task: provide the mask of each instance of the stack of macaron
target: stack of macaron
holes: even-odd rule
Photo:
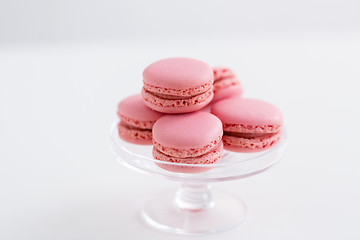
[[[273,105],[264,101],[242,97],[243,89],[238,79],[232,70],[226,67],[212,67],[201,61],[188,58],[168,58],[153,63],[146,68],[143,73],[143,88],[141,94],[133,95],[122,100],[118,105],[117,113],[120,119],[118,126],[119,136],[125,141],[136,144],[153,144],[153,158],[165,164],[157,164],[164,169],[177,172],[200,172],[208,169],[186,167],[187,164],[212,164],[220,160],[224,150],[247,153],[263,151],[275,145],[281,137],[282,117],[281,111]],[[180,164],[167,164],[169,163],[182,163]]]

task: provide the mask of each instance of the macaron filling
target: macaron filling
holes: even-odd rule
[[[150,103],[150,104],[162,107],[177,107],[192,106],[196,104],[204,103],[210,99],[208,98],[212,98],[213,94],[212,88],[211,88],[204,92],[191,96],[185,97],[181,97],[170,95],[160,94],[151,92],[143,88],[142,94],[146,102]]]
[[[222,152],[223,148],[223,143],[220,141],[216,146],[205,153],[201,155],[197,156],[187,157],[179,157],[168,155],[159,150],[154,146],[153,150],[153,154],[154,158],[158,160],[172,163],[193,164],[210,164],[214,163],[220,159],[221,157]]]
[[[118,112],[118,115],[122,122],[130,127],[135,127],[139,129],[152,129],[153,126],[156,121],[141,121],[127,117],[123,115]]]
[[[281,137],[281,132],[282,134],[281,128],[276,132],[261,133],[239,132],[234,132],[224,131],[223,139],[222,139],[225,147],[231,146],[232,147],[238,147],[248,149],[265,149],[270,147],[277,143]]]
[[[203,155],[207,153],[213,149],[218,147],[221,142],[221,136],[218,137],[218,138],[212,141],[208,144],[201,148],[181,149],[180,149],[169,147],[164,146],[160,144],[153,139],[153,144],[156,149],[166,155],[180,158],[195,157]]]
[[[172,97],[179,96],[186,97],[186,96],[190,97],[199,94],[203,93],[211,89],[213,81],[211,81],[207,83],[197,87],[188,88],[184,89],[178,89],[162,87],[158,87],[144,82],[144,89],[145,89],[155,95],[159,94],[167,96],[174,96]]]
[[[267,138],[272,136],[278,133],[250,133],[232,132],[224,132],[224,135],[228,136],[232,136],[234,137],[250,139],[261,138]]]
[[[223,123],[223,128],[225,132],[232,132],[251,133],[273,133],[278,132],[281,128],[281,126],[279,125],[260,125],[240,124],[233,124]]]

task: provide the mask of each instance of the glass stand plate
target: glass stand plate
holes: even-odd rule
[[[211,183],[238,179],[248,177],[262,172],[268,169],[280,160],[285,150],[287,131],[283,128],[283,134],[279,142],[269,150],[257,153],[239,153],[224,151],[222,158],[214,164],[191,164],[169,163],[157,160],[152,157],[152,146],[138,145],[125,142],[118,136],[117,123],[114,123],[111,132],[111,138],[112,150],[120,163],[129,168],[152,176],[163,178],[180,182],[180,187],[176,190],[172,190],[166,191],[150,196],[142,205],[141,213],[146,223],[155,228],[169,232],[183,234],[204,234],[221,232],[229,229],[244,221],[246,214],[246,208],[243,202],[231,193],[227,193],[220,190],[211,190]]]

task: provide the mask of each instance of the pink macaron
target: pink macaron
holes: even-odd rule
[[[149,108],[145,105],[142,98],[140,94],[136,94],[131,96],[124,99],[118,104],[117,113],[121,121],[119,122],[118,127],[119,136],[124,140],[131,143],[148,145],[152,145],[152,128],[154,124],[158,119],[164,115]]]
[[[235,96],[241,96],[243,92],[243,89],[236,75],[233,70],[227,67],[214,67],[213,70],[214,78],[214,82],[213,86],[214,95],[213,102],[214,102],[227,98]]]
[[[261,100],[237,97],[238,98],[231,98],[216,102],[212,106],[211,113],[218,117],[222,122],[224,132],[223,139],[224,149],[237,152],[258,152],[268,149],[276,144],[281,137],[282,132],[283,116],[280,110],[276,106]]]
[[[148,66],[143,73],[143,82],[144,84],[142,94],[146,105],[154,110],[165,113],[185,113],[198,110],[204,107],[212,100],[213,96],[212,86],[214,78],[212,68],[207,64],[198,60],[187,58],[168,58],[156,62]]]
[[[170,165],[172,163],[195,164],[211,164],[217,162],[221,157],[223,146],[221,139],[223,133],[221,121],[215,116],[209,113],[198,111],[193,113],[174,115],[167,115],[161,118],[154,124],[153,131],[153,157],[158,160],[170,163],[170,164],[157,164],[164,169],[175,172],[185,172],[183,173],[200,172],[209,170],[209,167],[198,167],[194,166],[190,167],[186,166],[180,166]]]

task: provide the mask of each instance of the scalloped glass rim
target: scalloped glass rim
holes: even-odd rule
[[[124,147],[122,143],[126,141],[121,139],[118,135],[117,126],[118,122],[115,122],[112,126],[111,131],[111,135],[112,139],[116,144],[119,147],[124,151],[138,158],[152,163],[156,163],[174,166],[198,167],[208,168],[216,166],[217,167],[222,167],[222,166],[236,163],[240,163],[244,162],[249,161],[263,157],[273,152],[277,151],[281,148],[284,148],[285,141],[287,136],[287,132],[284,126],[282,136],[279,142],[273,147],[267,150],[261,152],[255,153],[236,153],[224,150],[222,158],[226,157],[228,153],[241,154],[245,154],[251,157],[239,161],[233,162],[218,162],[214,164],[193,164],[179,163],[167,162],[148,157],[140,154],[135,153],[131,151]]]

